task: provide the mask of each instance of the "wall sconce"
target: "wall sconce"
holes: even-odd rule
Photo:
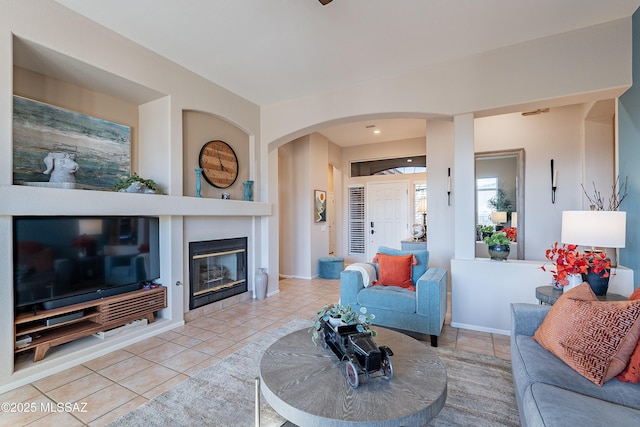
[[[449,207],[450,205],[451,185],[451,168],[448,168],[447,188],[448,204]]]
[[[552,158],[550,162],[551,168],[551,197],[552,203],[555,203],[556,198],[557,182],[557,171],[555,168],[553,159]]]

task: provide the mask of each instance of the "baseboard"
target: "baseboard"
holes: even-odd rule
[[[307,277],[309,276],[305,276],[289,275],[281,274],[279,275],[280,279],[294,279],[307,280],[311,280],[318,277],[319,276]]]

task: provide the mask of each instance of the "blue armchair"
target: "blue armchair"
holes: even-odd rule
[[[349,305],[356,311],[365,306],[368,314],[375,314],[372,324],[431,335],[431,346],[437,347],[437,339],[441,332],[443,326],[447,308],[447,270],[440,268],[428,268],[429,252],[425,250],[404,251],[385,247],[380,247],[378,252],[387,255],[402,255],[413,254],[418,262],[412,269],[412,281],[416,291],[394,286],[366,286],[363,282],[363,275],[361,271],[348,269],[341,272],[340,277],[340,304]],[[373,264],[376,269],[378,264]]]

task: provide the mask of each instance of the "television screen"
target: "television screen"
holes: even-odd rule
[[[14,240],[14,301],[17,309],[54,308],[118,294],[138,289],[143,282],[151,281],[160,278],[159,243],[159,221],[158,217],[119,216],[115,217],[14,217],[13,226]]]

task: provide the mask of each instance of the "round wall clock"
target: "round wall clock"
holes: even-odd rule
[[[203,170],[202,174],[207,182],[217,188],[227,188],[235,182],[238,174],[238,159],[233,149],[226,143],[220,140],[212,140],[203,145],[199,155],[199,165]]]

